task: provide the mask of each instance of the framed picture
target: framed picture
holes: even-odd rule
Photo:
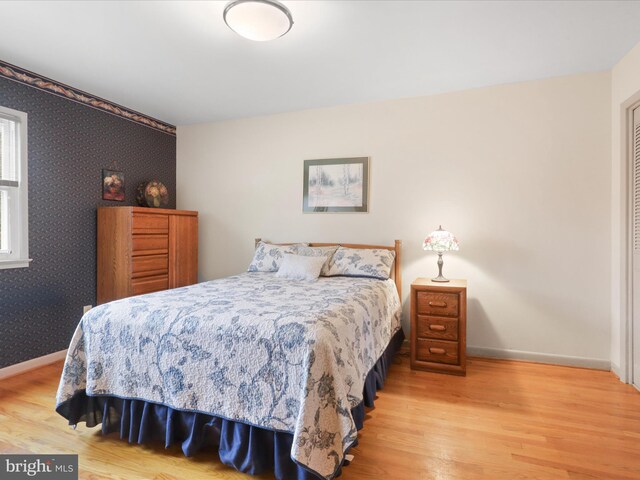
[[[368,212],[369,170],[369,157],[358,157],[350,158],[304,160],[303,206],[303,212]]]
[[[123,201],[125,200],[124,179],[124,173],[120,171],[104,169],[102,171],[102,196],[103,200]]]

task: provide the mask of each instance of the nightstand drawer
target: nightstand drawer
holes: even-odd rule
[[[455,341],[458,340],[458,334],[459,322],[457,318],[453,318],[426,316],[419,315],[417,319],[417,336],[421,338],[425,338],[449,340]]]
[[[444,341],[437,340],[417,339],[417,344],[416,359],[419,361],[423,361],[439,363],[452,364],[457,365],[459,362],[459,353],[458,355],[459,346],[458,342]]]
[[[417,292],[417,313],[423,315],[431,315],[457,317],[459,313],[459,298],[458,294],[452,293],[422,292]]]

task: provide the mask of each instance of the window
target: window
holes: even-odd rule
[[[0,269],[9,268],[25,267],[29,265],[28,242],[28,202],[27,179],[27,114],[0,106]]]

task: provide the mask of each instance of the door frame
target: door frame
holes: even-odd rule
[[[633,149],[632,145],[634,125],[633,111],[640,106],[640,90],[620,105],[620,145],[621,207],[620,266],[620,315],[619,319],[620,325],[620,371],[615,372],[623,382],[633,384],[633,261],[633,243],[632,239],[633,231]],[[635,353],[640,355],[640,351]]]

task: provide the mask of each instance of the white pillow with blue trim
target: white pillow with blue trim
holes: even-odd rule
[[[322,268],[320,276],[327,276],[329,271],[330,260],[339,247],[336,245],[334,246],[323,246],[319,247],[305,246],[299,246],[296,253],[300,255],[316,257],[326,257],[326,260]]]
[[[276,274],[277,277],[295,280],[316,281],[327,258],[328,257],[290,254],[285,254],[279,269]]]

